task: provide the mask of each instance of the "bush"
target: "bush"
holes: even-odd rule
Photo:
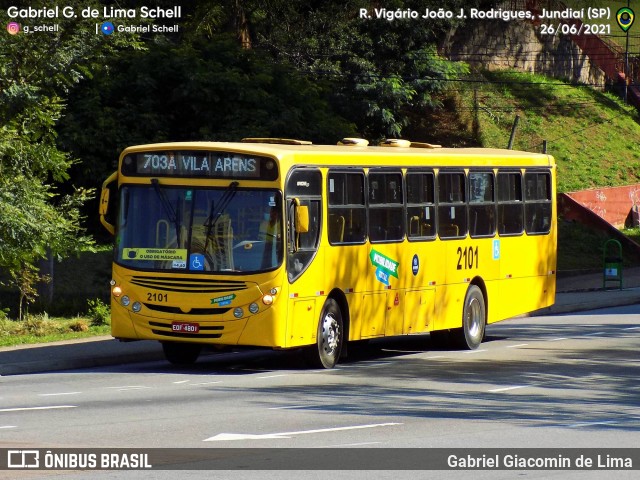
[[[32,335],[40,337],[52,334],[58,331],[58,326],[55,322],[51,321],[47,313],[40,314],[26,314],[23,321],[18,323],[17,329],[14,333],[18,335]]]
[[[68,325],[68,329],[74,332],[85,332],[89,331],[89,326],[86,321],[80,319],[74,322],[73,322]]]
[[[87,314],[91,321],[91,326],[99,326],[108,325],[110,322],[110,307],[97,298],[93,300],[88,300],[88,312]]]

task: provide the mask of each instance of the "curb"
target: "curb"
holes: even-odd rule
[[[528,316],[539,316],[572,313],[597,309],[631,305],[640,303],[640,289],[638,288],[623,290],[614,290],[595,292],[574,292],[560,293],[556,295],[556,301],[560,296],[560,301],[551,306],[533,312]],[[599,297],[590,299],[588,297]]]
[[[43,344],[24,345],[0,348],[0,375],[13,375],[99,367],[153,361],[164,359],[164,355],[160,344],[155,341],[120,342],[110,337],[100,337]]]
[[[37,344],[22,345],[10,347],[0,347],[0,376],[38,373],[110,366],[165,360],[160,342],[147,340],[128,342],[121,342],[109,336],[101,336],[75,340]],[[640,304],[640,288],[594,292],[565,292],[556,294],[556,304],[515,318],[565,314],[610,307]]]

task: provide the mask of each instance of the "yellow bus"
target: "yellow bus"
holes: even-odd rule
[[[359,139],[345,139],[336,145],[316,145],[303,141],[283,139],[245,139],[240,142],[187,142],[143,145],[126,148],[120,156],[118,170],[103,183],[100,210],[101,223],[115,236],[111,297],[112,335],[119,340],[149,339],[161,341],[167,360],[176,364],[196,362],[203,345],[268,347],[274,349],[305,349],[311,364],[331,369],[345,353],[348,342],[388,336],[430,333],[434,341],[454,342],[462,348],[476,349],[484,338],[486,325],[551,305],[555,299],[556,243],[555,162],[551,155],[510,150],[471,148],[457,149],[393,139],[374,147]]]

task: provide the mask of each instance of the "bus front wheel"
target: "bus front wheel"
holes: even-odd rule
[[[170,363],[177,365],[189,365],[195,363],[201,351],[202,347],[201,345],[195,344],[172,342],[162,342],[162,345],[165,357]]]
[[[484,298],[482,291],[477,285],[471,285],[467,291],[465,298],[462,316],[462,327],[451,331],[452,335],[460,347],[472,350],[477,349],[483,340],[486,326],[486,310]]]
[[[330,298],[326,300],[318,323],[316,344],[308,349],[308,360],[313,366],[328,369],[333,368],[337,363],[340,356],[344,340],[344,333],[342,315],[339,305],[334,299]]]

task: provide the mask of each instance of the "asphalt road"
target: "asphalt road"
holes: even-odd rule
[[[0,448],[120,448],[268,448],[488,448],[619,448],[640,446],[640,305],[561,316],[522,318],[490,326],[486,342],[476,351],[451,351],[433,348],[428,335],[373,341],[351,350],[349,359],[332,370],[310,370],[297,366],[299,359],[290,353],[248,352],[205,356],[192,368],[178,368],[161,361],[49,373],[0,377]],[[73,472],[62,476],[76,478],[176,478],[176,471],[141,472]],[[422,478],[514,478],[514,471],[442,471],[416,476]],[[527,478],[602,478],[604,472],[526,471]],[[180,472],[178,478],[248,478],[245,472],[193,472]],[[324,472],[315,470],[296,476],[291,472],[254,472],[256,478],[324,478]],[[415,472],[376,472],[375,478],[416,478]],[[334,471],[333,478],[371,478],[366,473]],[[60,478],[51,472],[30,472],[29,478]],[[616,472],[615,478],[635,478],[634,472]],[[332,470],[332,460],[328,455],[325,468]]]

